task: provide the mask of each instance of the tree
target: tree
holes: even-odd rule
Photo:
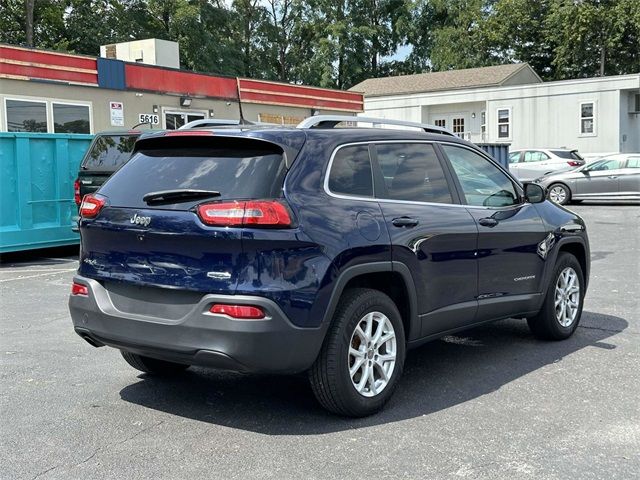
[[[640,70],[640,3],[636,0],[554,0],[546,24],[549,38],[556,44],[552,63],[556,68],[556,78],[570,78],[627,73]]]
[[[543,78],[555,78],[555,68],[552,63],[555,44],[549,36],[545,26],[553,0],[500,0],[493,5],[491,12],[483,26],[486,42],[495,53],[495,58],[501,63],[526,62]]]

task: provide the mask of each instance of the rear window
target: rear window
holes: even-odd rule
[[[144,195],[151,192],[180,189],[212,190],[220,192],[220,196],[212,200],[279,198],[282,194],[282,187],[286,169],[281,152],[263,148],[209,148],[149,149],[136,152],[128,163],[114,174],[103,186],[99,193],[107,197],[111,206],[141,208],[153,208],[187,210],[203,199],[151,207],[143,201]]]
[[[551,152],[555,155],[560,158],[567,159],[579,160],[583,160],[583,159],[579,154],[577,151],[555,150],[551,150]]]
[[[82,164],[82,168],[86,170],[113,171],[129,160],[136,141],[140,135],[99,135],[92,144]]]

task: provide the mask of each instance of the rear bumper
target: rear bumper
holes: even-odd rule
[[[321,347],[325,332],[324,328],[311,329],[295,327],[274,302],[264,297],[205,294],[187,314],[177,320],[123,312],[115,307],[106,289],[97,281],[76,275],[73,281],[88,286],[89,296],[71,295],[69,302],[70,312],[76,333],[95,346],[105,345],[155,358],[182,363],[245,372],[292,373],[304,371],[312,365]],[[215,302],[254,305],[262,307],[267,314],[267,318],[260,320],[237,320],[224,315],[210,314],[209,307]]]

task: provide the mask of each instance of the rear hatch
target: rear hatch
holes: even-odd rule
[[[78,175],[78,192],[76,203],[86,194],[94,193],[115,171],[128,161],[133,151],[136,140],[140,137],[140,132],[130,132],[132,133],[112,134],[101,134],[97,135],[87,151],[82,161]]]
[[[214,293],[234,293],[240,276],[247,266],[247,254],[243,253],[241,221],[251,212],[258,212],[257,222],[271,220],[267,228],[289,228],[286,224],[277,225],[278,212],[289,214],[282,198],[282,187],[286,169],[282,148],[272,143],[243,137],[160,137],[140,141],[132,158],[106,182],[95,197],[104,204],[95,218],[81,218],[81,252],[80,275],[106,282],[115,282]],[[269,209],[275,205],[275,213]]]

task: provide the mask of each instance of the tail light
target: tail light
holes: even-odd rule
[[[76,179],[74,183],[74,199],[76,206],[80,206],[82,200],[80,192],[80,180]]]
[[[71,294],[73,295],[88,296],[89,292],[87,286],[82,284],[76,283],[74,282],[72,285]]]
[[[266,316],[264,311],[260,307],[245,305],[214,304],[210,309],[210,312],[216,314],[221,314],[238,319],[262,319]]]
[[[269,227],[290,227],[292,223],[288,209],[279,201],[271,200],[266,201],[239,201],[201,204],[197,208],[198,217],[207,225],[216,226],[246,226]]]
[[[578,161],[567,161],[568,165],[572,167],[575,167],[583,165],[583,163]]]
[[[106,202],[104,198],[92,194],[88,194],[83,197],[79,213],[82,218],[95,218],[99,213],[104,206]]]

